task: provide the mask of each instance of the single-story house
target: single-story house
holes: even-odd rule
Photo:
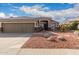
[[[48,28],[53,26],[54,30],[56,26],[57,27],[59,23],[55,21],[48,17],[11,17],[9,18],[0,18],[0,30],[1,32],[12,33],[10,32],[15,33],[25,33],[29,32],[27,33],[31,32],[30,33],[35,31],[35,28],[41,27],[45,30],[48,30]]]

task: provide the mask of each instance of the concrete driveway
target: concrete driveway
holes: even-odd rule
[[[23,43],[26,41],[30,38],[31,34],[19,33],[18,34],[14,33],[0,33],[0,48],[19,48],[23,45],[21,44],[25,44]]]
[[[28,34],[24,33],[17,33],[19,34],[15,33],[0,33],[0,54],[15,54],[19,52],[17,51],[19,51],[21,46],[29,39],[32,34],[26,33]]]

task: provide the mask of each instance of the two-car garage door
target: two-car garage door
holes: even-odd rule
[[[20,33],[24,33],[29,32],[29,33],[34,31],[34,23],[4,23],[2,24],[3,30],[3,32],[7,32]]]

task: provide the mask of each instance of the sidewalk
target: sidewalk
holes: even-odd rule
[[[1,50],[0,48],[0,55],[79,55],[79,49],[21,49],[14,48],[10,49],[6,49],[2,50],[4,49]]]

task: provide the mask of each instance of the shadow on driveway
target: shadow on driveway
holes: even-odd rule
[[[0,37],[30,37],[32,34],[33,33],[0,33]]]

